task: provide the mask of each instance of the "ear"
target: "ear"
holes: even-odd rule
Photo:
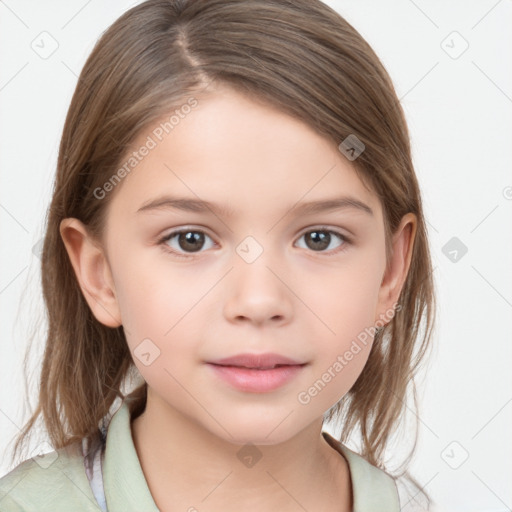
[[[408,273],[412,256],[412,252],[417,226],[417,217],[412,213],[407,213],[402,219],[392,238],[391,256],[384,274],[379,292],[378,308],[377,312],[380,316],[374,320],[386,324],[391,320],[389,313],[385,314],[386,311],[394,310],[394,306],[397,302]]]
[[[75,218],[66,218],[60,222],[60,233],[82,292],[91,310],[98,321],[109,327],[117,327],[122,325],[121,317],[115,293],[115,289],[109,263],[100,244],[93,239],[82,222]]]

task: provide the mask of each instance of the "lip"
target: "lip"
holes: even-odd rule
[[[207,363],[217,376],[240,391],[258,393],[270,392],[279,388],[289,382],[301,372],[303,368],[307,363],[303,363],[278,354],[268,353],[264,354],[240,354],[235,356],[214,361]]]
[[[257,354],[245,353],[243,354],[239,354],[234,356],[213,361],[209,361],[208,363],[225,366],[235,366],[239,367],[264,369],[279,365],[301,365],[306,363],[296,360],[274,353],[267,353]]]

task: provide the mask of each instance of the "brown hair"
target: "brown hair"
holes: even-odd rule
[[[96,320],[82,294],[59,232],[60,221],[73,216],[87,225],[91,233],[101,239],[106,210],[113,193],[99,201],[92,192],[112,177],[133,141],[142,130],[215,80],[263,101],[304,122],[337,145],[353,134],[365,144],[365,150],[352,162],[359,176],[379,197],[384,212],[387,246],[403,215],[412,211],[418,219],[410,269],[399,299],[401,309],[383,329],[376,333],[367,364],[351,390],[325,416],[329,419],[337,417],[343,420],[342,443],[358,426],[361,436],[361,454],[371,463],[384,469],[383,457],[388,441],[403,417],[408,390],[412,387],[416,407],[414,376],[431,343],[435,306],[431,263],[420,193],[412,162],[407,124],[391,80],[375,52],[355,29],[335,11],[318,0],[149,0],[128,10],[99,39],[82,70],[68,112],[59,149],[56,178],[49,210],[42,254],[42,284],[48,319],[47,341],[42,366],[37,408],[17,438],[16,453],[41,413],[51,442],[55,449],[97,434],[99,422],[108,414],[116,397],[123,398],[122,387],[135,368],[121,327],[110,329]],[[143,381],[133,393],[139,414],[145,406],[146,385]]]

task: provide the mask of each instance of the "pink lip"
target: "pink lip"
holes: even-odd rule
[[[242,354],[232,357],[210,362],[208,364],[218,376],[234,387],[242,391],[259,393],[272,391],[282,386],[299,374],[302,369],[307,363],[302,363],[277,354],[268,353],[266,354]],[[280,366],[272,368],[275,364]]]
[[[209,361],[209,363],[214,364],[228,366],[236,366],[250,368],[266,368],[278,365],[301,365],[305,363],[277,354],[273,353],[254,354],[246,353],[226,358],[213,361]]]

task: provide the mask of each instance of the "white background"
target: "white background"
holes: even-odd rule
[[[399,0],[393,2],[332,0],[327,2],[351,23],[373,47],[391,75],[409,123],[415,165],[422,189],[435,268],[434,274],[438,293],[438,322],[430,364],[418,382],[420,404],[418,449],[410,470],[438,504],[437,511],[506,511],[512,508],[512,402],[511,355],[512,272],[511,268],[512,146],[512,0],[453,1]],[[22,375],[22,359],[30,330],[42,317],[39,260],[32,250],[42,236],[46,209],[49,203],[61,131],[77,77],[96,40],[115,19],[135,3],[127,1],[56,1],[36,2],[8,0],[0,2],[0,173],[0,430],[1,476],[10,469],[3,452],[27,417]],[[42,352],[44,328],[39,328],[29,368],[32,375],[31,402],[34,406],[38,371],[34,362]],[[454,236],[467,247],[467,253],[453,262],[443,252],[443,248]],[[45,48],[52,48],[47,31],[59,46],[49,58],[42,58],[31,48],[45,38]],[[458,56],[466,40],[469,48]]]

